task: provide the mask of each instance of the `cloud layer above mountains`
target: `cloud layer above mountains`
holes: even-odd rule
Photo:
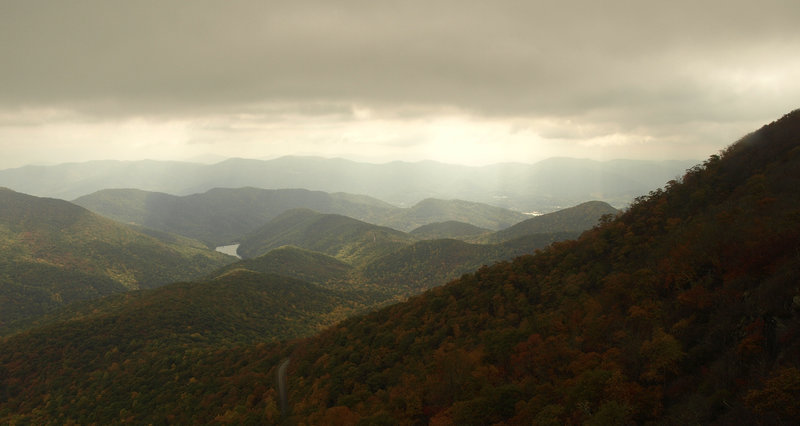
[[[339,2],[316,1],[199,1],[193,2],[13,1],[0,4],[0,146],[5,154],[0,167],[95,158],[190,158],[204,155],[266,157],[290,154],[314,154],[380,161],[430,159],[475,164],[502,161],[533,161],[555,155],[601,158],[703,158],[745,133],[795,108],[800,97],[800,3],[789,1],[644,2],[640,1],[347,1]]]

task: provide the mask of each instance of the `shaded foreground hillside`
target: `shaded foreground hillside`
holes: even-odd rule
[[[201,413],[201,401],[188,399],[178,402],[185,386],[217,392],[235,397],[238,378],[229,383],[227,377],[237,374],[249,352],[262,350],[265,342],[310,334],[331,323],[352,314],[359,305],[343,294],[290,278],[244,270],[234,270],[209,281],[194,283],[173,283],[148,291],[131,292],[74,306],[60,313],[61,318],[49,318],[46,325],[2,341],[3,353],[0,357],[0,423],[6,424],[29,420],[36,424],[62,424],[76,421],[80,424],[107,424],[121,421],[193,423],[188,418],[170,415],[176,405],[189,404],[182,408]],[[239,353],[238,366],[217,363],[221,354]],[[204,378],[207,373],[217,374],[228,368],[235,369],[217,377],[221,385],[209,387]],[[263,370],[258,375],[262,390],[272,382]],[[133,414],[140,408],[131,407],[131,403],[150,412]],[[198,364],[199,356],[207,361]]]
[[[572,241],[558,243],[540,252],[485,268],[402,303],[343,322],[315,336],[285,343],[232,346],[192,345],[168,336],[158,337],[149,351],[120,354],[104,344],[83,343],[82,350],[64,350],[78,345],[65,334],[44,327],[0,341],[0,422],[62,423],[165,422],[197,423],[374,424],[676,424],[795,424],[800,422],[800,272],[800,111],[796,111],[750,135],[667,186],[642,197],[617,219],[610,219]],[[280,362],[288,357],[289,412],[282,416],[274,378]],[[108,323],[93,323],[94,335],[112,340],[120,338]]]

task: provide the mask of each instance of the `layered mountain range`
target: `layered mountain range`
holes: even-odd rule
[[[497,207],[459,201],[430,200],[420,203],[421,208],[401,209],[365,196],[302,190],[266,190],[245,188],[216,190],[184,197],[134,190],[104,190],[76,201],[121,222],[107,219],[64,200],[34,197],[5,189],[1,191],[0,232],[3,243],[0,332],[5,333],[30,326],[29,322],[59,307],[74,302],[132,290],[157,287],[170,282],[221,275],[214,271],[237,259],[212,251],[214,246],[232,241],[242,242],[238,252],[245,258],[257,258],[255,272],[307,280],[312,270],[327,270],[328,264],[341,264],[348,271],[345,276],[318,274],[310,283],[339,291],[358,291],[341,298],[356,298],[352,309],[362,309],[392,300],[398,300],[454,278],[477,267],[543,247],[556,240],[573,237],[599,220],[600,213],[586,208],[586,219],[566,233],[511,233],[521,240],[513,244],[474,245],[440,240],[424,243],[437,254],[424,260],[414,256],[420,237],[339,214],[314,211],[337,211],[374,219],[420,221],[456,216],[480,223],[496,224],[530,217]],[[450,258],[449,268],[436,268],[434,261]],[[480,237],[486,243],[493,234],[489,232]],[[546,220],[549,214],[527,220]],[[605,204],[607,213],[617,211]],[[463,258],[465,250],[472,254]]]
[[[342,193],[329,193],[299,189],[270,190],[251,188],[217,188],[201,194],[179,196],[129,189],[112,189],[104,190],[76,199],[74,203],[100,214],[124,223],[131,223],[162,231],[184,235],[204,241],[211,247],[232,243],[271,220],[291,209],[303,208],[322,213],[333,213],[404,231],[410,231],[422,225],[450,220],[457,220],[496,231],[531,217],[522,213],[481,203],[458,200],[426,199],[409,208],[399,208],[371,197]]]
[[[271,160],[230,159],[213,165],[189,163],[153,161],[98,161],[47,166],[28,166],[14,169],[0,170],[0,185],[31,195],[54,197],[70,200],[108,188],[131,188],[184,196],[200,193],[219,187],[232,188],[251,187],[269,189],[286,189],[301,188],[332,193],[364,194],[401,207],[409,207],[427,198],[468,200],[524,212],[538,211],[545,213],[575,205],[588,200],[602,200],[618,208],[626,206],[634,197],[650,191],[679,176],[697,161],[592,160],[565,158],[553,158],[532,164],[499,164],[481,167],[472,167],[431,162],[371,164],[339,159],[329,159],[314,157],[284,157]]]
[[[86,301],[50,313],[0,341],[0,423],[34,423],[433,424],[792,424],[800,422],[800,291],[800,111],[795,111],[747,136],[659,188],[643,194],[619,215],[596,203],[576,205],[575,210],[540,216],[497,230],[450,218],[407,232],[335,213],[288,208],[242,234],[240,252],[248,258],[223,266],[200,279]],[[48,223],[40,233],[61,235],[72,220],[45,220],[23,208],[42,199],[11,193],[19,207],[5,226],[8,244],[26,240],[31,224]],[[375,310],[392,295],[408,300]],[[71,204],[48,204],[47,209],[81,209]],[[464,240],[422,238],[447,234]]]

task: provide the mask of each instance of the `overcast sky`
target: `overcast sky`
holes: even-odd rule
[[[272,158],[284,155],[319,155],[377,162],[426,159],[475,165],[510,161],[531,163],[552,156],[598,158],[704,159],[749,132],[800,106],[800,2],[795,0],[545,1],[376,1],[72,1],[0,0],[0,168],[97,159],[172,159],[208,161],[222,157]]]

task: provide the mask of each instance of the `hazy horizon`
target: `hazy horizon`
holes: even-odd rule
[[[777,0],[648,3],[627,1],[501,2],[458,1],[385,3],[300,1],[286,3],[246,0],[227,2],[86,1],[3,2],[0,6],[0,53],[5,61],[0,76],[0,168],[107,159],[187,160],[222,157],[273,158],[287,155],[337,157],[375,163],[430,160],[453,164],[482,165],[509,162],[533,163],[551,157],[604,159],[703,159],[799,106],[800,3]]]
[[[257,158],[235,157],[216,157],[180,159],[175,160],[167,159],[144,158],[138,159],[96,159],[80,161],[46,162],[30,163],[12,167],[0,168],[0,171],[16,169],[30,166],[37,167],[47,167],[95,162],[138,162],[143,161],[183,163],[205,165],[214,165],[232,160],[257,161],[262,161],[266,162],[288,158],[311,158],[334,161],[338,160],[357,163],[375,165],[385,165],[393,163],[417,164],[424,163],[435,163],[450,166],[473,167],[478,168],[505,165],[520,165],[529,166],[548,161],[562,159],[581,161],[590,161],[602,163],[621,161],[668,162],[676,162],[680,163],[696,161],[698,163],[702,162],[705,158],[686,158],[652,159],[611,158],[600,160],[589,158],[559,156],[549,157],[534,161],[527,162],[521,161],[506,161],[475,165],[428,159],[416,160],[389,160],[385,161],[373,160],[361,160],[353,158],[339,157],[328,157],[317,155],[298,155],[288,154],[273,157]]]

